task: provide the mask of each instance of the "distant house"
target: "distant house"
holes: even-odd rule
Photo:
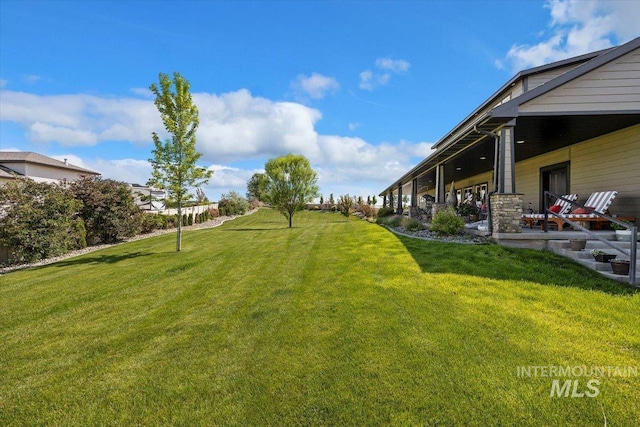
[[[130,184],[132,193],[137,206],[144,211],[160,211],[165,209],[166,191],[160,190],[150,187],[137,184]]]
[[[52,183],[64,180],[69,181],[73,181],[85,176],[99,176],[100,173],[69,164],[66,160],[61,161],[39,154],[31,152],[0,152],[0,184],[18,177],[27,177],[37,182],[47,182]]]
[[[411,209],[419,208],[419,202],[427,197],[433,198],[437,204],[444,204],[453,182],[459,201],[474,197],[482,202],[490,202],[494,213],[493,232],[519,232],[518,224],[523,210],[542,211],[544,190],[559,194],[579,193],[578,202],[583,203],[591,193],[599,191],[617,191],[618,195],[610,208],[610,214],[640,218],[640,37],[620,46],[521,71],[507,82],[436,143],[431,154],[381,192],[385,205],[401,211],[403,195],[411,195]]]

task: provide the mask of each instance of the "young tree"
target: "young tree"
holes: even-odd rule
[[[149,160],[153,167],[152,176],[147,184],[167,191],[169,196],[177,205],[178,214],[176,250],[181,251],[182,203],[190,198],[189,189],[207,183],[213,172],[195,164],[202,155],[196,151],[196,131],[199,124],[198,110],[193,102],[189,90],[191,85],[179,73],[175,72],[172,81],[168,75],[160,73],[159,78],[159,86],[155,83],[151,84],[150,89],[155,96],[155,104],[160,113],[165,128],[171,137],[162,143],[157,133],[152,133],[155,148],[153,152],[154,158]]]
[[[267,179],[266,175],[262,173],[254,173],[247,183],[247,193],[246,195],[249,200],[254,198],[260,201],[264,201],[263,191]]]
[[[340,205],[340,211],[344,216],[348,218],[352,212],[353,208],[353,204],[354,202],[352,196],[351,198],[348,194],[346,195],[342,195],[341,194],[339,203]]]
[[[284,215],[288,220],[290,229],[292,225],[292,218],[296,211],[304,209],[306,203],[311,202],[319,191],[317,184],[317,174],[311,167],[309,161],[302,155],[287,154],[288,155],[269,160],[265,166],[266,184],[264,190],[265,201]]]

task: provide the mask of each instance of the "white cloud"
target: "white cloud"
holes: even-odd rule
[[[328,93],[333,94],[337,92],[340,86],[338,82],[334,78],[325,76],[317,73],[312,73],[312,75],[307,77],[308,76],[302,74],[298,75],[295,81],[291,82],[291,86],[294,90],[298,99],[304,100],[304,96],[309,96],[313,99],[323,99]]]
[[[14,122],[26,129],[30,138],[35,142],[43,142],[56,141],[66,146],[94,145],[100,142],[115,140],[139,143],[150,143],[152,131],[163,128],[159,115],[152,101],[132,98],[110,98],[79,94],[73,95],[35,95],[23,92],[3,90],[0,97],[0,120]]]
[[[22,78],[28,83],[35,83],[41,80],[42,78],[41,76],[35,75],[26,75]]]
[[[89,131],[80,129],[75,129],[63,126],[54,126],[46,123],[36,122],[29,127],[29,139],[36,142],[47,142],[53,140],[60,141],[62,145],[69,146],[89,146],[97,144],[97,135]]]
[[[281,102],[253,96],[247,89],[222,94],[194,93],[193,98],[199,110],[200,124],[197,135],[197,149],[202,153],[201,164],[213,164],[214,176],[205,188],[210,199],[232,190],[245,194],[247,181],[256,170],[234,167],[235,163],[261,165],[269,158],[290,153],[302,154],[308,158],[320,175],[319,184],[324,192],[346,193],[367,195],[363,191],[377,191],[396,179],[428,153],[429,144],[407,142],[373,144],[361,138],[317,134],[316,126],[322,115],[319,110],[294,102]],[[0,99],[0,120],[14,122],[23,128],[26,136],[34,142],[56,141],[66,147],[108,144],[118,141],[128,141],[134,144],[147,144],[151,156],[151,132],[164,129],[152,100],[123,97],[118,98],[83,95],[39,95],[3,90]],[[101,173],[107,178],[143,184],[150,178],[151,167],[148,161],[127,158],[115,160],[85,158],[83,162],[68,154],[63,156],[73,163]]]
[[[353,131],[360,127],[361,125],[360,123],[356,122],[352,123],[349,123],[348,126],[349,130]]]
[[[7,87],[8,81],[4,79],[0,79],[0,89],[4,88],[6,85]]]
[[[513,72],[532,67],[611,47],[617,44],[625,42],[639,35],[638,17],[640,17],[640,2],[623,0],[549,0],[544,6],[550,10],[550,18],[549,31],[545,39],[534,45],[515,45],[511,47],[504,60],[495,61],[498,67],[509,66]]]
[[[396,73],[403,73],[408,71],[410,67],[410,63],[404,60],[395,60],[388,58],[378,58],[376,61],[376,66],[381,69],[390,71]]]
[[[396,74],[404,74],[410,69],[410,63],[402,59],[396,60],[388,58],[377,58],[375,64],[380,71],[375,73],[369,69],[362,71],[359,75],[359,87],[364,90],[373,91],[375,88],[386,85],[390,81],[391,73]]]

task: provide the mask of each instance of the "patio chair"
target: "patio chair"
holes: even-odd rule
[[[572,212],[561,216],[549,215],[548,221],[557,225],[559,231],[561,231],[564,223],[565,223],[563,217],[576,222],[600,224],[603,223],[608,223],[609,221],[593,213],[589,209],[580,208],[572,210]],[[608,191],[604,192],[593,192],[584,204],[585,208],[589,208],[598,213],[605,214],[619,192],[616,191]]]
[[[559,198],[556,201],[554,205],[549,208],[551,210],[556,213],[561,214],[566,214],[570,211],[571,207],[571,203],[567,200],[563,200]],[[545,216],[543,212],[542,214],[527,214],[523,215],[522,219],[529,227],[531,229],[535,223],[544,219]],[[578,198],[578,194],[569,194],[567,195],[563,195],[562,198],[567,199],[573,202]]]

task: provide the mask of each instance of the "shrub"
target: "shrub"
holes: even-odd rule
[[[419,221],[415,219],[406,217],[402,220],[402,226],[408,231],[414,232],[417,231],[425,229],[425,226]]]
[[[378,218],[382,218],[394,215],[395,212],[394,212],[393,208],[388,207],[384,207],[380,209],[379,209],[377,213]]]
[[[378,218],[376,222],[381,225],[384,225],[390,227],[399,227],[401,224],[402,226],[403,218],[401,215],[392,215],[394,216],[378,217]]]
[[[220,216],[220,214],[219,210],[214,208],[210,208],[208,211],[208,214],[211,219],[214,219]]]
[[[457,235],[464,227],[464,221],[456,215],[453,209],[449,208],[449,209],[438,211],[433,218],[430,228],[430,230],[442,235]]]
[[[84,177],[71,183],[69,189],[73,192],[75,199],[81,202],[82,207],[79,211],[79,215],[83,220],[86,228],[87,240],[89,244],[106,243],[112,243],[133,236],[139,232],[142,219],[142,214],[136,205],[129,185],[125,183],[97,177]]]
[[[219,208],[220,214],[224,216],[243,215],[245,214],[249,207],[249,204],[246,199],[242,197],[235,191],[232,191],[228,194],[223,194],[221,199],[219,202]]]
[[[189,213],[187,219],[187,225],[192,226],[194,222],[194,218],[193,213]]]
[[[362,205],[361,204],[360,209],[362,213],[366,218],[375,217],[376,215],[376,208],[370,205]]]
[[[161,215],[151,214],[144,214],[142,219],[141,228],[141,233],[144,234],[152,232],[152,231],[165,228],[165,216]]]
[[[37,183],[29,179],[16,179],[0,186],[0,198],[2,205],[2,219],[0,229],[0,245],[10,247],[10,264],[25,262],[31,262],[65,253],[86,246],[85,223],[76,215],[82,206],[81,202],[75,200],[72,192],[64,186],[56,184]]]

